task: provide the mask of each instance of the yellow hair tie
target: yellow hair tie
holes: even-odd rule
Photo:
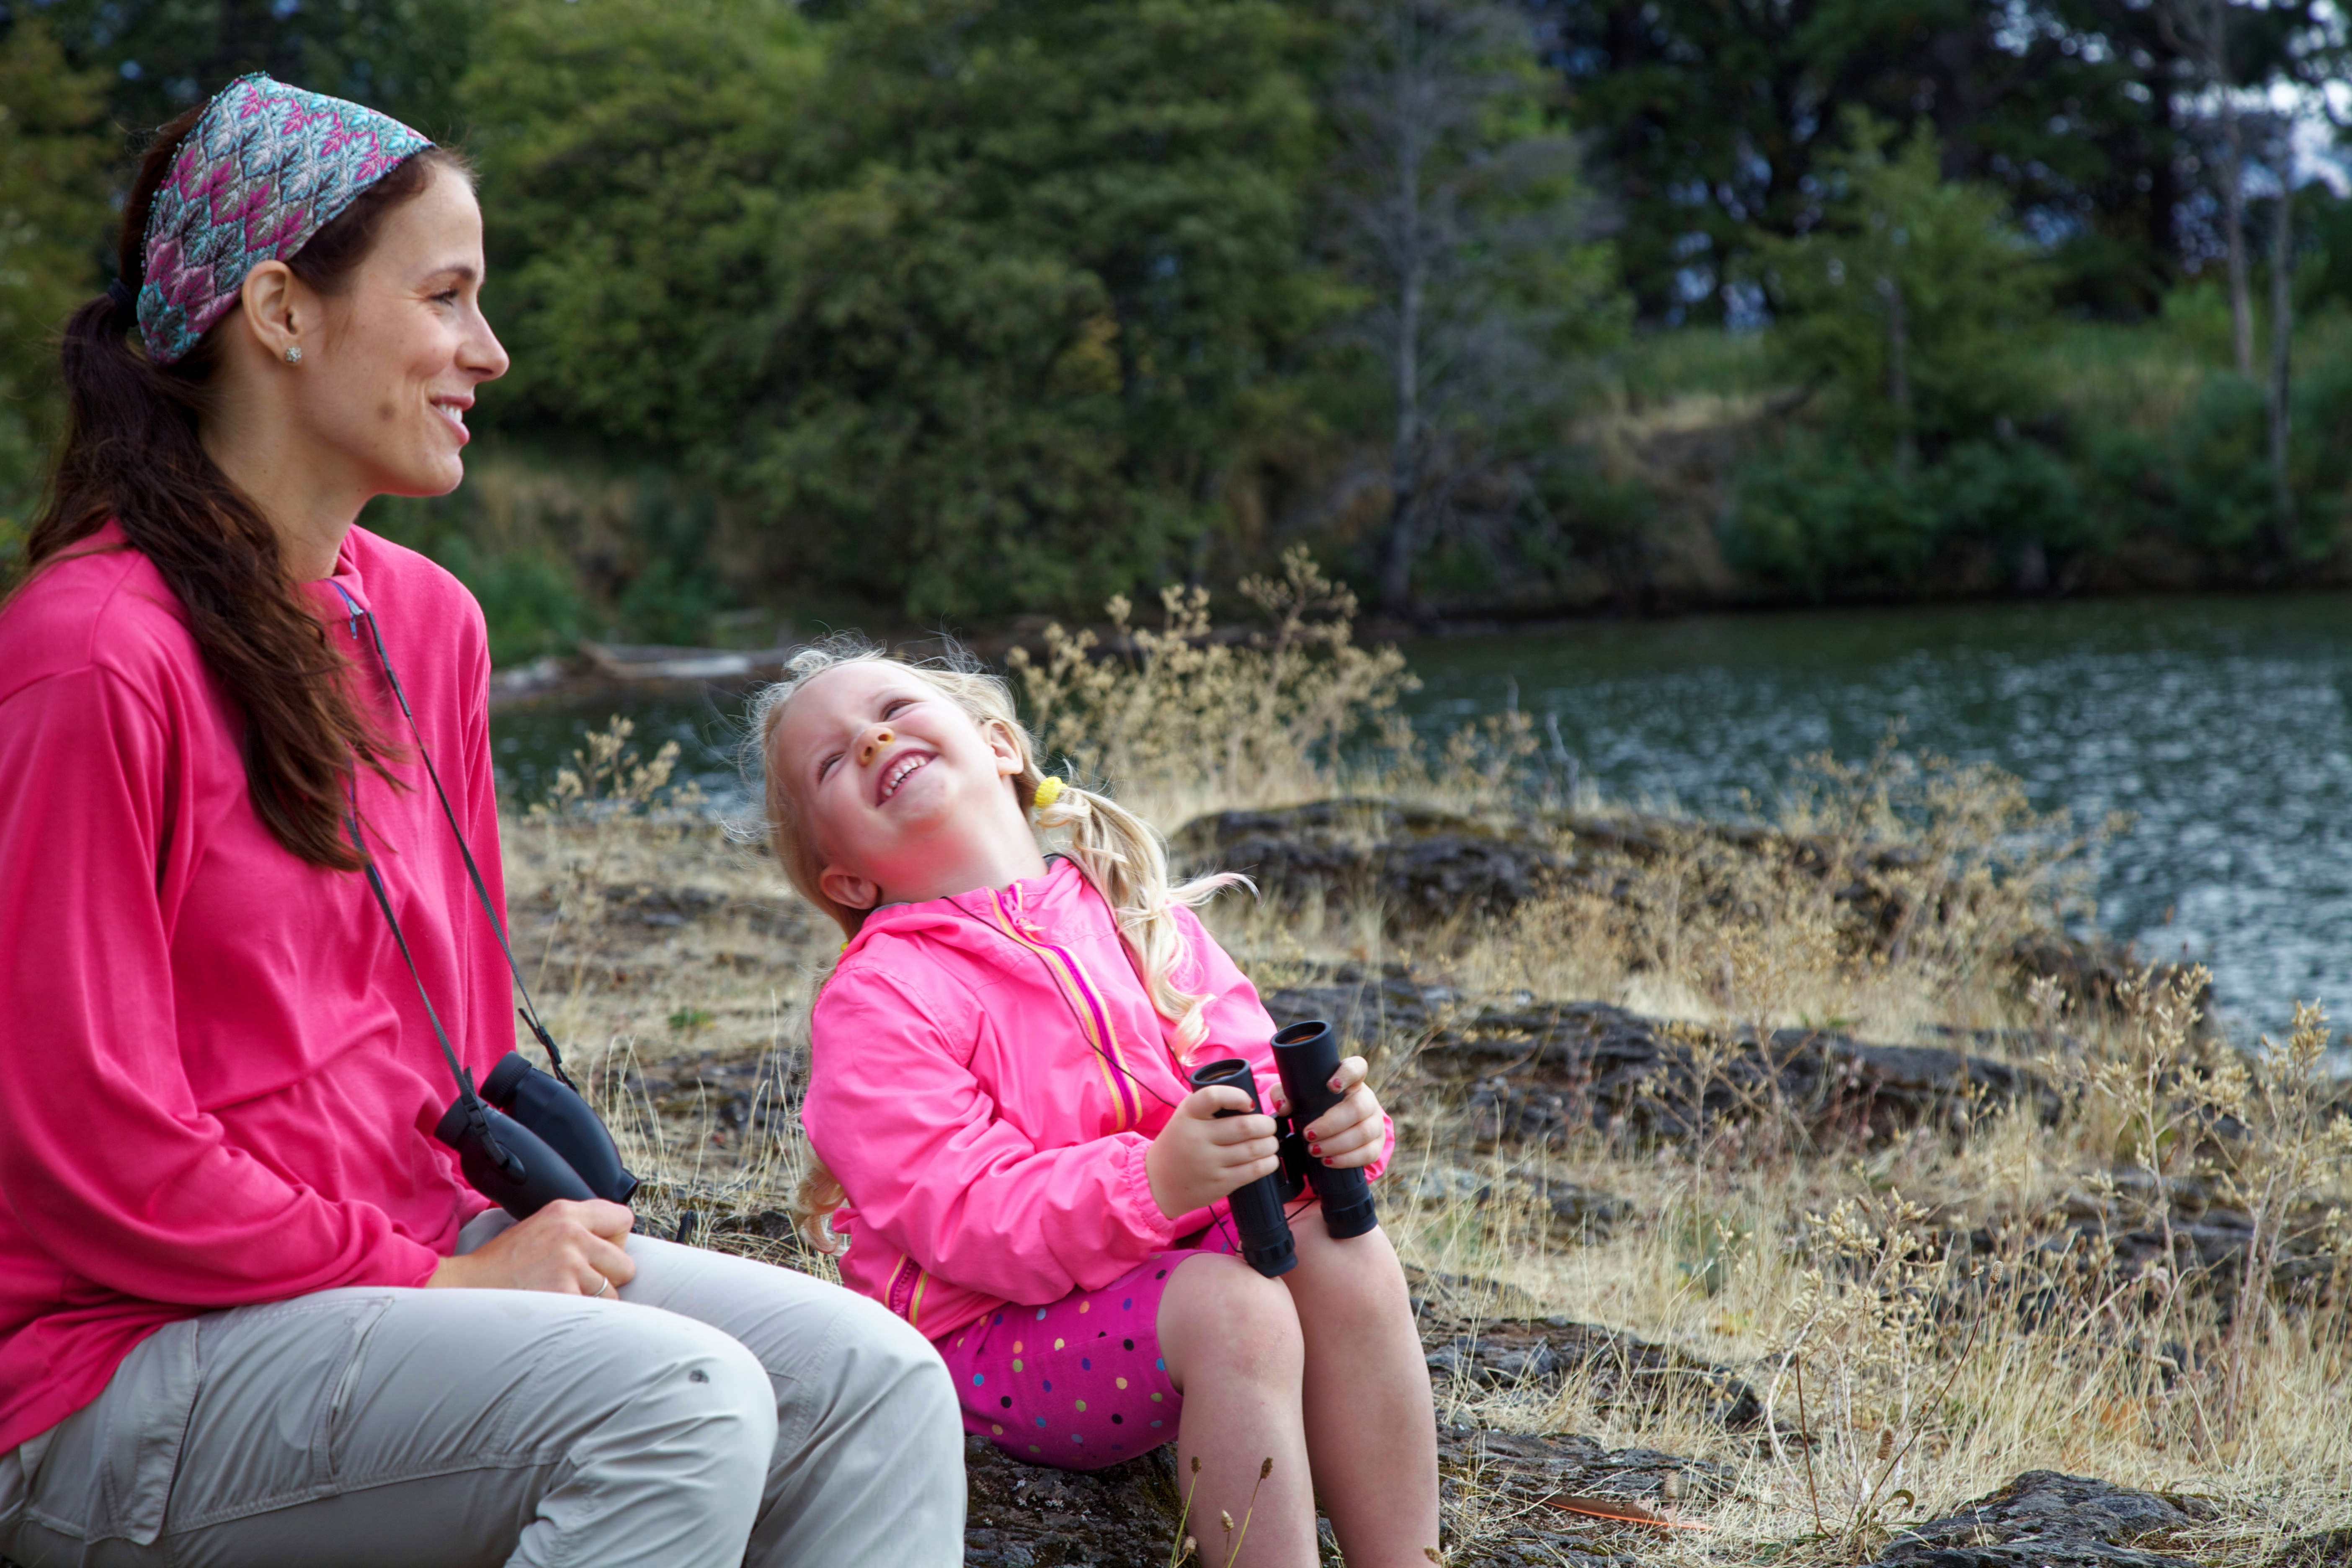
[[[1034,808],[1041,811],[1052,805],[1063,794],[1066,787],[1065,781],[1059,777],[1050,775],[1044,778],[1034,794],[1033,802]]]

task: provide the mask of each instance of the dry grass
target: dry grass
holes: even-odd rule
[[[2004,955],[2063,917],[2082,845],[1993,773],[1908,760],[1892,750],[1856,768],[1811,763],[1777,808],[1782,833],[1730,839],[1693,827],[1622,889],[1546,900],[1487,927],[1401,934],[1376,909],[1223,904],[1212,919],[1244,965],[1272,984],[1351,959],[1442,973],[1465,998],[1591,996],[1693,1022],[1693,1040],[1798,1021],[1903,1040],[1925,1024],[1990,1031],[2063,1092],[2055,1126],[2012,1110],[1864,1147],[1819,1147],[1788,1108],[1767,1104],[1688,1144],[1642,1148],[1594,1132],[1563,1147],[1475,1149],[1459,1107],[1414,1092],[1406,1044],[1381,1062],[1405,1137],[1384,1212],[1411,1263],[1514,1286],[1538,1308],[1668,1342],[1739,1370],[1770,1410],[1764,1432],[1727,1432],[1695,1406],[1627,1415],[1575,1377],[1557,1393],[1440,1386],[1441,1414],[1526,1431],[1573,1431],[1727,1465],[1737,1484],[1705,1514],[1715,1528],[1649,1548],[1662,1558],[1861,1563],[1898,1531],[2038,1467],[2212,1499],[2221,1512],[2193,1550],[2210,1560],[2256,1563],[2289,1533],[2352,1524],[2352,1395],[2344,1290],[2352,1138],[2325,1068],[2326,1024],[2306,1012],[2293,1040],[2249,1057],[2195,1026],[2196,976],[2154,976],[2099,1011],[2044,985],[2021,994]],[[760,853],[728,837],[608,731],[551,806],[508,824],[510,895],[557,1029],[592,1063],[635,1167],[650,1174],[643,1221],[667,1231],[689,1209],[713,1243],[819,1268],[773,1225],[803,1159],[787,1100],[813,992],[838,942],[831,927],[794,904]],[[1435,754],[1412,745],[1395,717],[1402,665],[1347,642],[1345,599],[1299,567],[1259,589],[1274,628],[1256,647],[1209,642],[1199,600],[1172,599],[1168,632],[1133,632],[1120,658],[1094,660],[1070,638],[1017,672],[1050,745],[1172,827],[1194,811],[1374,788],[1491,812],[1529,804],[1515,769],[1532,748],[1507,720]],[[2128,1275],[2063,1220],[2069,1194],[2137,1194],[2175,1264]],[[2252,1218],[2252,1264],[2200,1268],[2171,1248],[2176,1194],[2189,1187]],[[1640,1220],[1602,1239],[1562,1236],[1533,1188],[1566,1181],[1626,1199]],[[1475,1491],[1448,1524],[1455,1546],[1513,1523]],[[2287,1294],[2271,1289],[2272,1266],[2291,1247],[2336,1264]],[[1857,902],[1847,872],[1875,881]]]

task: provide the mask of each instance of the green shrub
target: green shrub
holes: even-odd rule
[[[1844,593],[1898,590],[1918,583],[1935,551],[1940,521],[1916,481],[1902,477],[1889,465],[1871,461],[1833,437],[1803,433],[1752,459],[1739,479],[1720,534],[1727,557],[1735,567],[1815,600]]]

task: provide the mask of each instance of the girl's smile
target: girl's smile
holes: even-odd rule
[[[877,805],[886,805],[894,798],[906,781],[935,759],[933,753],[910,747],[898,753],[887,767],[877,771]]]

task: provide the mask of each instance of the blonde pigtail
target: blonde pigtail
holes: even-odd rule
[[[1171,887],[1164,845],[1152,826],[1103,795],[1064,784],[1037,812],[1037,826],[1044,830],[1068,829],[1065,850],[1109,904],[1157,1012],[1175,1025],[1178,1053],[1186,1061],[1205,1037],[1207,994],[1185,992],[1173,984],[1172,970],[1189,955],[1184,936],[1171,911],[1178,906],[1198,910],[1228,886],[1255,886],[1237,873],[1213,873]]]
[[[846,1250],[846,1238],[832,1228],[833,1215],[847,1202],[846,1193],[832,1172],[811,1152],[809,1165],[796,1184],[788,1205],[789,1215],[805,1242],[816,1252],[835,1258]]]

